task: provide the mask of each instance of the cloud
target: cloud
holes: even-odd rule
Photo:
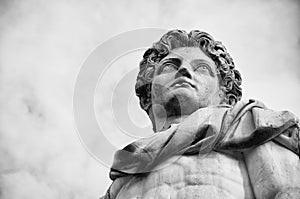
[[[89,155],[81,144],[75,130],[72,109],[72,93],[77,74],[84,60],[92,49],[113,35],[122,32],[143,27],[155,27],[205,30],[209,32],[226,45],[243,74],[245,97],[261,98],[272,109],[288,109],[300,115],[299,99],[300,95],[298,91],[300,86],[299,69],[300,60],[299,56],[299,26],[300,14],[298,1],[269,1],[257,0],[249,2],[241,1],[156,1],[152,2],[144,1],[84,1],[75,0],[45,1],[32,0],[22,1],[7,1],[0,1],[0,44],[0,104],[1,108],[0,123],[0,197],[4,199],[25,198],[97,198],[104,194],[109,185],[108,170]],[[134,56],[125,62],[138,64],[138,59]],[[111,78],[117,82],[122,73]],[[126,141],[119,141],[117,145],[122,145]],[[108,129],[116,129],[107,124]],[[110,110],[102,110],[105,114]],[[136,109],[131,115],[137,113]]]

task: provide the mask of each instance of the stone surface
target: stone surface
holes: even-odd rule
[[[119,178],[115,181],[123,184],[121,187],[119,186],[112,187],[112,191],[116,191],[116,189],[120,188],[116,197],[117,199],[149,198],[166,199],[175,198],[192,199],[201,198],[214,199],[218,198],[237,199],[243,198],[248,199],[254,198],[251,188],[246,168],[242,154],[238,153],[232,154],[224,154],[212,152],[203,159],[202,156],[192,155],[194,156],[183,156],[173,163],[175,156],[169,160],[172,164],[160,170],[154,171],[146,175]]]
[[[153,124],[153,129],[161,136],[154,136],[149,139],[145,138],[144,142],[135,142],[123,149],[131,155],[121,155],[121,150],[117,152],[110,176],[114,181],[109,191],[109,198],[126,199],[142,198],[149,199],[214,199],[218,198],[227,199],[268,199],[292,197],[297,197],[298,191],[291,188],[300,186],[300,164],[299,157],[295,154],[299,153],[299,121],[293,114],[268,110],[262,103],[256,103],[254,99],[241,103],[237,103],[241,98],[241,77],[239,72],[235,69],[234,62],[224,46],[207,33],[196,30],[188,34],[181,30],[172,30],[164,35],[159,42],[155,43],[152,48],[147,50],[140,65],[140,71],[137,79],[136,90],[141,106],[147,113]],[[205,109],[210,110],[214,107],[220,108],[220,104],[235,105],[221,115],[217,112],[222,119],[217,120],[204,114],[194,117],[197,112]],[[217,139],[211,145],[213,150],[203,156],[201,149],[202,143],[208,138],[204,136],[210,131],[214,132]],[[297,131],[292,137],[287,136],[284,143],[275,139],[292,129]],[[171,125],[180,123],[177,131],[166,133]],[[188,153],[189,149],[195,145],[201,148],[195,147],[193,153]],[[181,151],[185,152],[182,156],[178,156]],[[151,109],[152,105],[159,107]],[[153,168],[157,165],[160,169]]]
[[[299,199],[300,197],[300,188],[288,188],[288,189],[282,192],[280,192],[276,195],[275,199]]]
[[[300,164],[299,157],[294,153],[284,148],[273,142],[269,142],[245,153],[245,161],[246,161],[249,174],[252,183],[253,189],[257,198],[275,198],[276,194],[290,187],[300,187]]]

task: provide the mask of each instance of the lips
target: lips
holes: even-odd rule
[[[177,79],[172,83],[170,87],[190,87],[190,86],[194,88],[195,86],[191,80],[189,79],[183,78],[179,78]]]

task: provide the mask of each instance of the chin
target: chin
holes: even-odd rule
[[[175,98],[181,103],[179,104],[184,104],[189,102],[190,104],[192,101],[193,105],[195,103],[197,103],[198,99],[197,93],[194,91],[187,89],[177,89],[175,90],[170,92],[167,96],[167,101],[173,98]]]
[[[167,104],[167,108],[173,112],[173,114],[179,115],[188,115],[192,113],[198,109],[199,107],[197,95],[196,95],[192,92],[173,92],[168,94],[166,101],[168,102]]]

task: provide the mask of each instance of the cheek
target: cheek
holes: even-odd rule
[[[213,77],[209,78],[205,81],[207,81],[207,84],[210,90],[215,90],[219,89],[219,79],[216,77]]]
[[[219,83],[216,81],[211,81],[209,85],[208,84],[209,91],[213,93],[217,92],[220,88],[219,87]]]
[[[204,81],[200,82],[200,90],[199,95],[203,95],[203,97],[207,97],[215,95],[215,93],[217,93],[219,89],[219,83],[214,79],[207,79]]]
[[[163,98],[163,94],[165,93],[167,88],[166,87],[166,86],[170,80],[169,79],[171,78],[166,75],[161,75],[157,77],[156,77],[153,79],[151,91],[152,91],[152,98],[155,99],[161,99]]]
[[[156,98],[161,96],[164,92],[164,88],[165,89],[161,84],[156,83],[152,83],[152,96],[153,94]]]
[[[152,88],[155,90],[166,90],[167,88],[166,86],[172,81],[174,80],[174,75],[170,73],[171,74],[166,74],[160,75],[154,78],[152,84]]]

